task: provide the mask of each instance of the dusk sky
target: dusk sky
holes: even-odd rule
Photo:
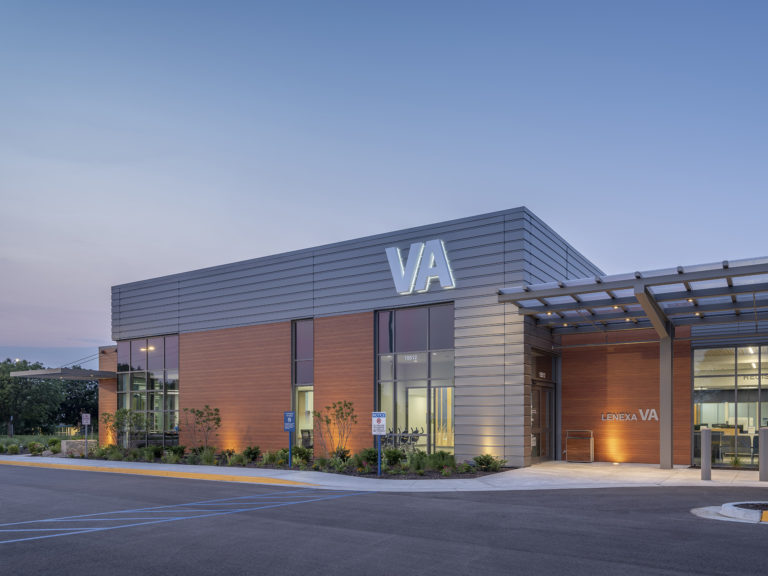
[[[110,341],[110,286],[122,283],[524,205],[609,274],[768,255],[765,220],[768,213],[768,2],[640,2],[328,1],[256,2],[135,1],[105,2],[4,0],[0,5],[0,198],[4,207],[0,238],[0,359],[20,357],[54,367],[83,358]]]

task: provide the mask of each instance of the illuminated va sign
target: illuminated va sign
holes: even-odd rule
[[[636,413],[625,411],[601,413],[601,421],[606,422],[626,422],[649,421],[659,421],[658,415],[656,410],[651,408],[652,409],[638,409]]]
[[[411,244],[407,260],[404,264],[399,247],[393,247],[385,248],[396,290],[401,295],[426,292],[433,280],[438,280],[442,289],[455,288],[455,282],[443,241],[435,239]]]

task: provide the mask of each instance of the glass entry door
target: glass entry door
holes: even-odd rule
[[[535,461],[550,460],[554,459],[554,386],[541,383],[534,382],[531,389],[531,458]]]

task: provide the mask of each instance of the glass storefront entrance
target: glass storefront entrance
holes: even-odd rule
[[[694,388],[693,401],[694,436],[693,440],[694,464],[701,464],[701,445],[700,430],[704,425],[712,430],[712,465],[743,467],[756,466],[759,452],[758,431],[760,427],[768,425],[768,393],[762,391],[768,384],[768,346],[746,346],[739,347],[700,349],[694,350],[693,363]]]

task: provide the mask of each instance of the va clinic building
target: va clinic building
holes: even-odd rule
[[[489,452],[518,467],[553,459],[659,463],[662,467],[696,463],[699,427],[712,427],[716,464],[738,455],[746,465],[756,458],[756,429],[768,421],[768,397],[762,393],[763,366],[768,375],[768,348],[759,304],[760,289],[768,291],[768,260],[608,276],[529,210],[517,208],[112,287],[112,336],[118,345],[100,348],[100,370],[115,372],[115,378],[100,379],[99,408],[101,414],[125,407],[147,415],[146,442],[167,445],[193,443],[183,421],[185,408],[218,407],[223,421],[215,443],[221,449],[258,445],[266,451],[287,446],[282,412],[296,411],[296,443],[312,446],[318,431],[312,413],[337,401],[351,401],[359,417],[348,446],[353,452],[372,445],[370,412],[385,411],[389,430],[412,433],[418,449],[451,451],[459,462]]]

